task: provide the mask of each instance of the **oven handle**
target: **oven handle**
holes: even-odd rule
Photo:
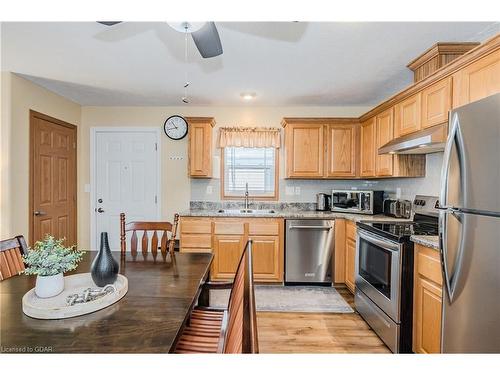
[[[364,230],[360,229],[358,229],[358,236],[380,247],[390,251],[395,252],[399,251],[400,247],[401,246],[397,243],[389,240],[384,239],[381,237],[372,234]]]

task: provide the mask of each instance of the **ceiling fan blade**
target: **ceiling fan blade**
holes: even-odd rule
[[[116,24],[122,23],[124,21],[96,21],[96,22],[106,26],[112,26]]]
[[[199,30],[191,33],[193,40],[200,53],[203,58],[209,58],[221,55],[223,51],[219,35],[216,27],[214,22],[208,22]]]

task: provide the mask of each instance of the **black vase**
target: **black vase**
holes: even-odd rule
[[[94,282],[97,286],[102,287],[108,284],[112,284],[116,281],[119,269],[119,265],[117,261],[113,258],[109,245],[107,232],[102,232],[101,234],[100,249],[97,255],[92,264],[91,269],[91,275]]]

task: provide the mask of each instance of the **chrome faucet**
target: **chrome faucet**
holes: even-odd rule
[[[245,210],[246,212],[249,208],[249,195],[248,186],[248,182],[246,183],[245,194]]]

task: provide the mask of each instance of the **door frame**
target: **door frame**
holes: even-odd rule
[[[90,242],[91,250],[98,250],[98,239],[96,235],[97,231],[96,225],[97,227],[95,212],[96,208],[96,174],[97,168],[96,164],[97,160],[96,154],[97,148],[97,137],[98,133],[121,133],[125,132],[146,133],[152,133],[156,136],[157,151],[156,155],[157,161],[157,181],[156,192],[157,200],[156,219],[160,221],[162,208],[161,190],[162,192],[161,155],[161,133],[159,128],[155,127],[142,127],[138,126],[130,127],[125,126],[121,127],[90,127],[90,202],[89,206],[90,210]]]
[[[77,223],[78,213],[78,184],[77,186],[78,174],[77,166],[78,164],[78,153],[77,126],[31,109],[29,111],[29,214],[28,212],[29,221],[28,244],[33,245],[34,227],[34,166],[35,162],[34,158],[35,125],[35,119],[39,119],[44,120],[69,129],[73,131],[75,144],[73,149],[74,155],[74,203],[74,216],[73,218],[75,238],[75,242],[78,243],[78,227]]]

